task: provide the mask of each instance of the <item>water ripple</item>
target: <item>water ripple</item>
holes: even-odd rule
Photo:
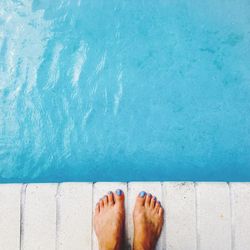
[[[80,46],[77,52],[76,53],[75,58],[75,62],[73,68],[72,84],[74,87],[77,86],[80,76],[81,73],[83,69],[84,64],[87,59],[87,52],[88,48],[87,44],[83,41],[81,41]]]
[[[116,115],[118,111],[120,104],[123,93],[123,84],[122,80],[123,76],[123,72],[122,71],[120,72],[119,73],[117,77],[118,87],[117,91],[114,96],[114,115]]]
[[[97,65],[96,70],[96,74],[100,73],[104,68],[106,60],[106,56],[107,52],[105,51],[104,55],[102,56],[100,61]]]
[[[55,46],[52,59],[51,64],[49,71],[49,78],[47,83],[44,87],[44,89],[47,89],[54,88],[60,76],[60,66],[59,61],[61,52],[63,49],[63,45],[59,43]]]

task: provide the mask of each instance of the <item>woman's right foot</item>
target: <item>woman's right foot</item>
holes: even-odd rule
[[[110,192],[100,200],[97,204],[95,209],[94,222],[94,226],[98,241],[99,245],[99,250],[120,250],[121,248],[123,238],[124,222],[125,213],[124,202],[124,193],[119,189],[114,193]]]
[[[153,196],[142,191],[137,197],[135,206],[133,214],[134,228],[134,235],[133,250],[154,250],[162,229],[163,221],[163,209],[161,206],[160,202],[156,200],[156,197],[151,197]]]

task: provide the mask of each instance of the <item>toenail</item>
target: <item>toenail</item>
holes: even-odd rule
[[[155,196],[154,198],[155,202],[157,199]]]
[[[151,197],[152,197],[152,194],[149,193],[148,196]]]
[[[108,194],[112,194],[112,191],[109,191]]]
[[[159,205],[161,205],[161,203],[162,202],[158,201]]]
[[[122,191],[121,189],[117,189],[116,192],[117,195],[120,196],[121,196],[123,192]]]
[[[139,193],[139,196],[143,198],[146,194],[146,192],[142,191]]]

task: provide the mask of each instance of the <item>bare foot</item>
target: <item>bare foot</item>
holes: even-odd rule
[[[101,199],[97,204],[95,209],[94,222],[94,227],[97,237],[99,245],[99,250],[120,250],[122,242],[122,238],[124,227],[125,212],[124,205],[124,193],[120,190],[116,190],[116,193],[110,192]]]
[[[161,206],[160,202],[156,200],[156,197],[152,197],[152,194],[147,194],[142,191],[138,196],[136,202],[133,215],[134,225],[134,235],[133,250],[154,250],[156,246],[157,241],[160,235],[163,223],[163,209]]]

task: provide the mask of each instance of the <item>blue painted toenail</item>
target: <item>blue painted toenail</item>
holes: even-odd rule
[[[112,191],[109,191],[108,194],[112,194]]]
[[[157,199],[155,196],[154,198],[155,202]]]
[[[146,192],[142,191],[139,193],[139,196],[143,198],[146,194]]]
[[[162,202],[158,201],[159,205],[161,205],[161,203]]]
[[[123,192],[121,191],[123,190],[117,189],[116,192],[117,195],[120,196],[121,196]]]

